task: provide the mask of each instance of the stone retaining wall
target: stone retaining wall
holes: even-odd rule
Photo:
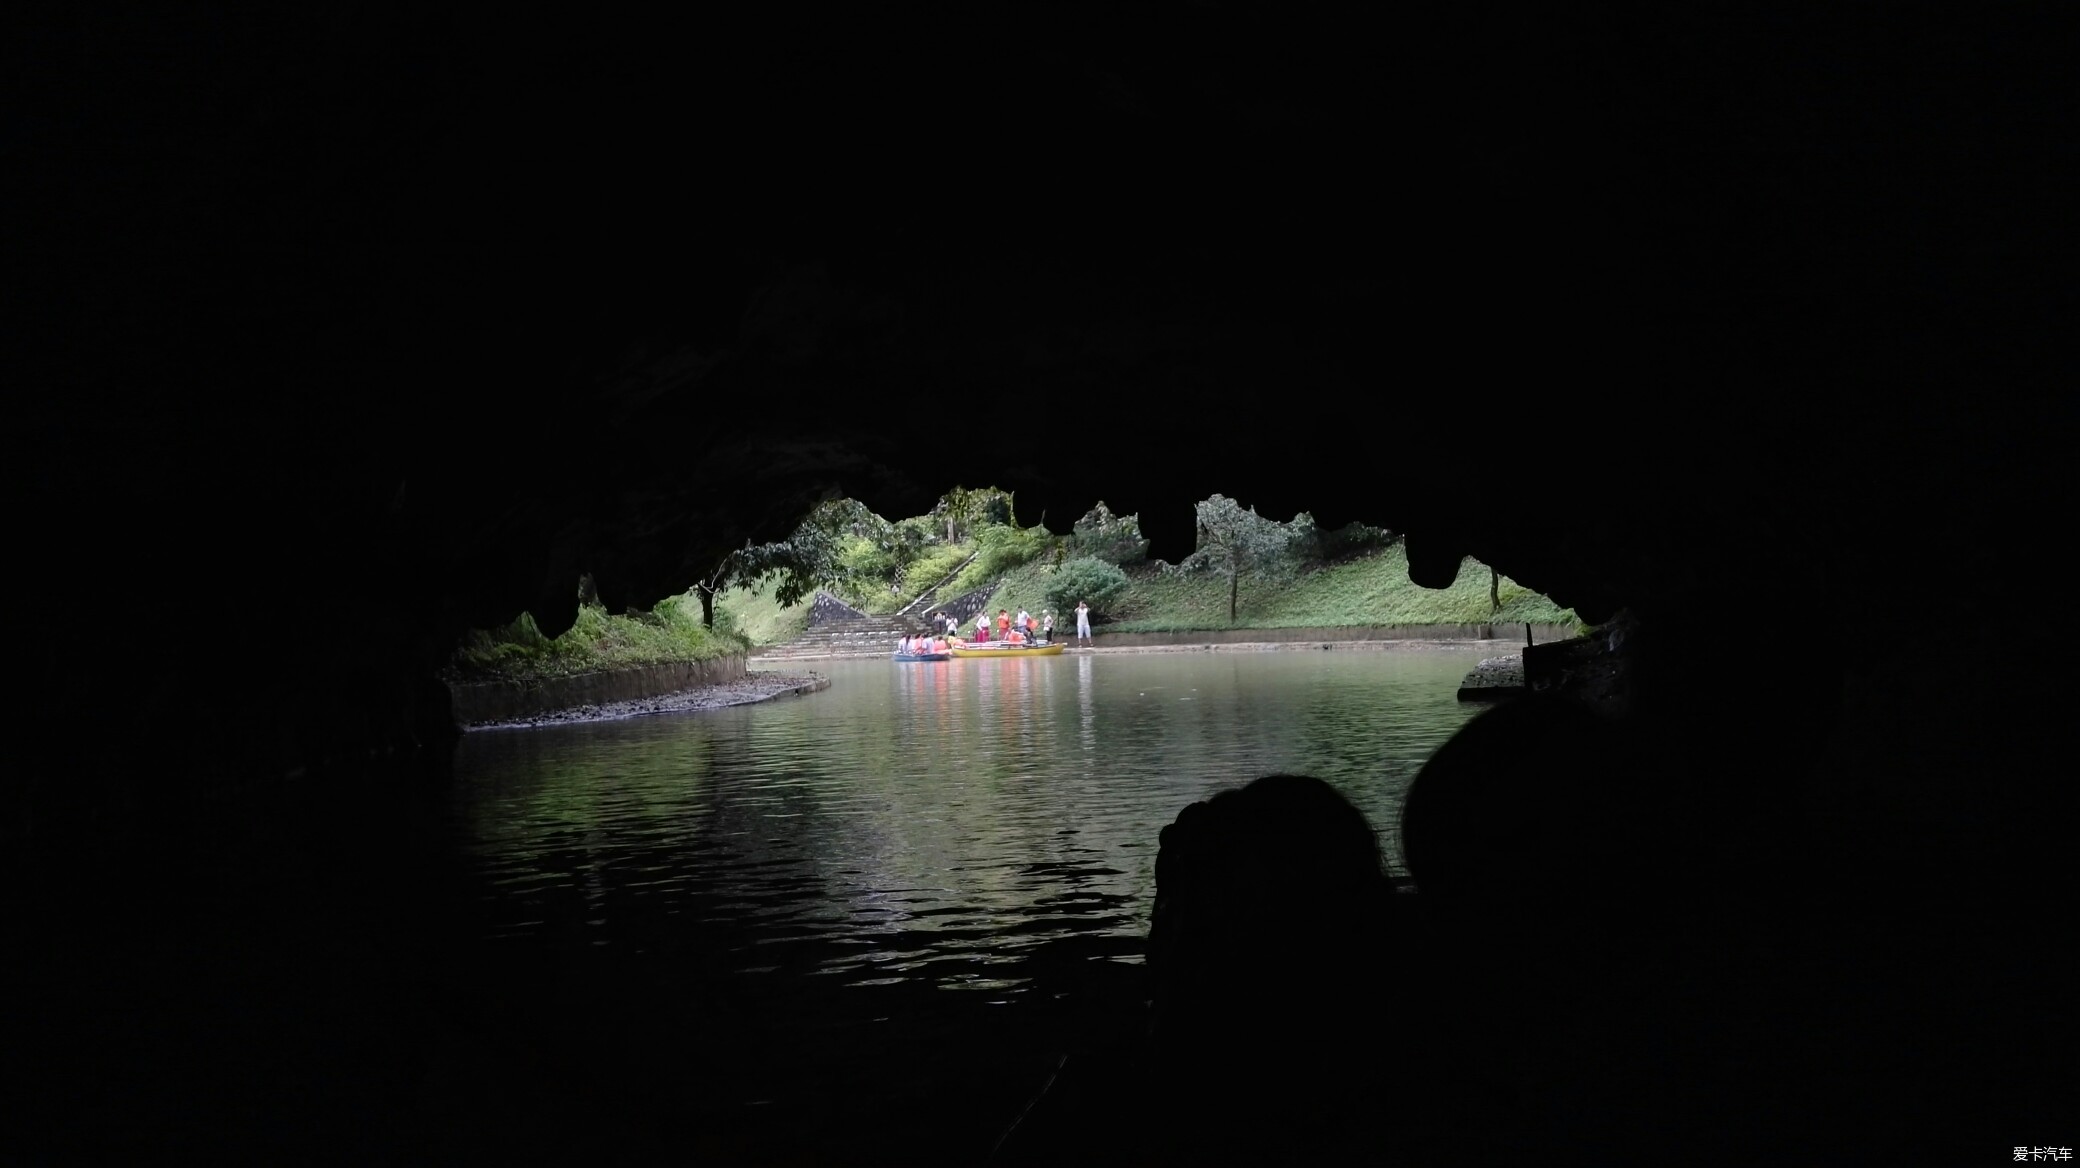
[[[1524,643],[1527,629],[1523,623],[1465,624],[1269,629],[1239,629],[1165,633],[1111,633],[1096,628],[1093,643],[1098,648],[1174,645],[1310,642],[1355,642],[1425,640],[1503,640]],[[1539,643],[1572,637],[1573,627],[1559,624],[1534,624],[1529,626],[1531,639]],[[1073,633],[1066,634],[1058,624],[1057,639],[1074,643]]]
[[[845,604],[825,591],[819,590],[813,594],[807,624],[809,628],[816,629],[826,625],[837,624],[869,619],[869,614]]]
[[[522,720],[558,710],[658,697],[699,687],[736,681],[745,675],[745,656],[736,654],[704,662],[684,662],[591,673],[533,683],[493,682],[451,685],[454,721],[460,726]]]
[[[934,610],[948,613],[957,618],[962,625],[970,624],[978,613],[982,611],[1001,584],[1000,580],[964,594],[947,603],[933,606]]]

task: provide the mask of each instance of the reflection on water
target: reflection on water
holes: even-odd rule
[[[466,736],[457,759],[459,807],[483,940],[542,948],[691,953],[728,976],[758,979],[784,998],[792,984],[898,985],[976,991],[1004,1000],[1033,988],[1038,971],[1069,961],[1139,962],[1145,935],[1158,833],[1188,802],[1270,772],[1314,773],[1338,787],[1372,818],[1391,857],[1399,799],[1418,767],[1473,712],[1455,701],[1456,683],[1480,654],[1459,648],[1410,651],[1093,655],[908,664],[831,661],[829,692],[762,706]]]

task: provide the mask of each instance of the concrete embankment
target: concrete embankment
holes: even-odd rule
[[[1458,695],[1461,701],[1489,702],[1529,693],[1563,694],[1594,709],[1621,714],[1629,704],[1631,687],[1629,661],[1623,649],[1637,623],[1630,613],[1621,613],[1603,625],[1583,635],[1536,642],[1515,653],[1482,660],[1464,679]]]
[[[1504,641],[1521,645],[1527,643],[1527,625],[1521,623],[1465,624],[1212,630],[1183,632],[1109,632],[1097,629],[1092,644],[1098,649],[1242,646],[1352,647],[1412,642],[1449,642]],[[1558,624],[1529,624],[1528,639],[1533,642],[1555,641],[1576,635],[1573,626]]]
[[[1522,653],[1482,659],[1463,681],[1457,697],[1462,701],[1494,701],[1522,694],[1525,690]]]
[[[745,657],[739,653],[707,661],[672,663],[574,675],[531,682],[505,681],[450,684],[455,722],[462,727],[531,721],[555,712],[590,707],[603,708],[622,703],[646,701],[695,690],[738,682],[746,677]]]

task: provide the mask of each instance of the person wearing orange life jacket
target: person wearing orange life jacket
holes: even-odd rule
[[[1010,629],[1010,617],[1007,609],[999,609],[996,618],[996,627],[997,637],[999,641],[1008,640]]]

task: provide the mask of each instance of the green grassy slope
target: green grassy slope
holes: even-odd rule
[[[1227,620],[1227,581],[1219,575],[1178,575],[1148,564],[1129,567],[1130,586],[1101,632],[1188,632],[1256,628],[1267,629],[1524,622],[1573,624],[1576,614],[1504,577],[1500,583],[1501,611],[1490,613],[1487,567],[1469,557],[1450,588],[1424,589],[1409,581],[1405,552],[1397,545],[1340,563],[1317,568],[1283,583],[1243,579],[1236,623]],[[673,598],[645,616],[611,616],[596,608],[581,608],[576,627],[554,640],[542,636],[527,617],[502,630],[473,634],[458,651],[448,674],[455,680],[536,679],[601,669],[711,658],[751,646],[785,642],[804,632],[809,605],[780,606],[770,582],[757,589],[733,589],[717,597],[715,630],[701,628],[699,601],[691,595]],[[1039,537],[1021,535],[1019,546],[1005,545],[970,567],[998,569],[1004,581],[992,599],[991,608],[1043,610],[1054,556],[1044,553],[1014,567],[1001,565],[1040,548]],[[917,589],[942,578],[978,546],[966,543],[936,549],[913,579]],[[892,594],[870,610],[891,611],[909,598]],[[1058,633],[1073,629],[1073,615],[1058,612]],[[946,594],[980,583],[965,573]]]
[[[450,661],[446,676],[457,682],[496,680],[534,681],[608,669],[711,659],[747,650],[747,640],[724,630],[703,629],[698,601],[688,595],[667,600],[645,615],[611,615],[596,606],[580,605],[575,626],[556,638],[545,637],[527,614],[502,629],[471,633]]]
[[[1487,566],[1469,557],[1449,589],[1425,590],[1409,580],[1405,552],[1398,544],[1369,555],[1307,572],[1282,585],[1243,578],[1236,623],[1227,620],[1227,581],[1218,575],[1187,576],[1164,573],[1152,564],[1128,568],[1132,584],[1103,628],[1115,632],[1178,632],[1244,628],[1287,628],[1528,622],[1572,624],[1577,615],[1504,576],[1500,583],[1501,611],[1490,613]],[[990,605],[1015,612],[1023,606],[1037,614],[1046,607],[1045,591],[1051,564],[1046,556],[1009,571]],[[1073,628],[1073,616],[1061,611],[1057,628]]]

